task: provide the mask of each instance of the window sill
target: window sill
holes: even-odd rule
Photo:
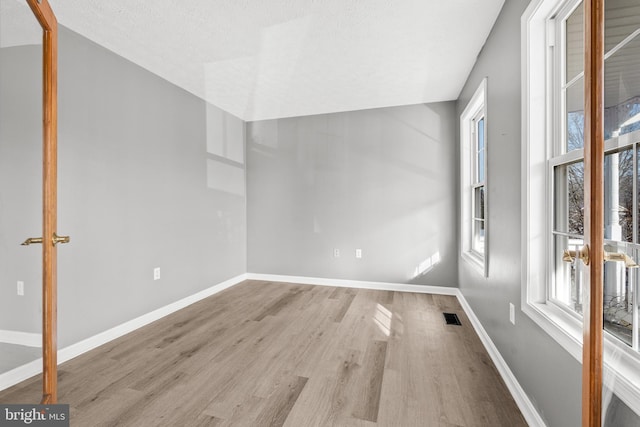
[[[617,395],[624,403],[636,413],[640,415],[640,356],[627,346],[605,332],[603,383],[606,388]],[[582,363],[582,326],[581,322],[559,308],[551,304],[537,303],[523,304],[523,312],[526,314],[579,362]]]
[[[484,257],[474,252],[469,251],[465,252],[462,252],[462,258],[468,263],[474,267],[474,270],[484,277],[487,277],[486,272],[486,266]]]

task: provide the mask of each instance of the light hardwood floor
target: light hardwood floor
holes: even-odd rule
[[[434,295],[251,281],[246,281],[70,361],[60,366],[59,401],[71,405],[71,426],[363,426],[526,426],[524,419],[455,297]],[[0,393],[0,403],[36,403],[40,397],[40,377],[36,377]],[[463,326],[445,325],[442,311],[457,313]]]

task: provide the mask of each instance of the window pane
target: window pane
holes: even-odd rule
[[[478,182],[483,182],[485,178],[484,177],[485,172],[484,169],[484,157],[485,153],[484,150],[483,150],[478,153]]]
[[[472,249],[477,252],[483,254],[485,245],[485,225],[484,220],[473,220],[473,234]]]
[[[633,321],[633,294],[634,284],[637,280],[638,276],[637,269],[626,268],[624,262],[606,262],[604,266],[604,284],[603,301],[604,329],[628,345],[632,345]],[[621,244],[612,244],[605,245],[605,251],[612,253],[625,253],[633,259],[634,255],[637,255],[637,249]]]
[[[478,121],[477,130],[477,172],[477,182],[483,182],[485,173],[484,168],[485,140],[484,142],[484,117]]]
[[[582,77],[566,89],[566,147],[566,151],[569,152],[576,149],[583,148],[584,144],[584,78]]]
[[[582,161],[568,165],[561,165],[556,167],[554,181],[555,186],[554,193],[554,230],[567,233],[582,235],[584,234],[584,164]]]
[[[484,186],[478,186],[473,189],[473,224],[472,245],[472,249],[477,252],[482,254],[484,253],[485,233],[485,191]]]
[[[484,117],[478,121],[478,151],[480,151],[484,149]]]
[[[569,17],[566,22],[566,78],[565,82],[568,82],[577,76],[583,70],[584,62],[584,7],[582,2]]]
[[[474,189],[474,219],[485,219],[485,211],[484,190],[484,186],[479,186]]]
[[[584,244],[583,240],[579,238],[570,238],[566,236],[556,235],[554,239],[555,249],[554,264],[555,268],[554,281],[554,286],[552,292],[552,297],[555,301],[580,314],[582,313],[582,304],[581,285],[583,265],[580,260],[569,263],[562,259],[564,250],[579,250]]]
[[[605,61],[605,139],[632,132],[640,129],[640,36],[639,35]]]
[[[640,27],[640,3],[636,0],[605,0],[605,52],[609,52],[613,48]]]
[[[640,179],[640,147],[636,152],[636,157],[638,160],[636,163],[637,170],[636,171],[636,181],[637,201],[640,201],[640,182],[638,182]],[[635,209],[636,218],[635,221],[636,225],[636,229],[639,235],[636,238],[636,243],[640,242],[640,203],[638,203]]]
[[[604,190],[605,238],[610,240],[632,242],[633,238],[633,155],[632,148],[615,153],[605,155],[604,174]]]

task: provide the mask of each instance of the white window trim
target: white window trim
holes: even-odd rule
[[[526,314],[579,362],[582,363],[582,322],[565,311],[546,302],[547,283],[549,279],[547,269],[547,237],[549,217],[548,211],[550,202],[548,198],[549,175],[547,158],[553,139],[552,119],[553,105],[553,88],[549,86],[547,78],[552,72],[553,37],[547,38],[554,30],[549,20],[562,4],[563,0],[532,0],[521,19],[522,149],[522,199],[521,204],[522,226],[522,276],[521,309]],[[607,388],[612,391],[633,411],[640,415],[640,362],[635,352],[605,332],[604,361],[604,381]]]
[[[473,266],[483,277],[488,277],[489,235],[489,214],[488,170],[487,166],[488,160],[488,142],[487,135],[488,131],[487,106],[487,78],[485,77],[460,116],[460,150],[461,156],[460,160],[461,212],[461,240],[460,245],[462,258]],[[484,183],[485,191],[484,195],[485,213],[484,225],[485,229],[484,255],[472,250],[472,200],[471,187],[472,179],[474,155],[472,151],[475,145],[473,141],[472,126],[470,125],[477,116],[480,111],[484,111]]]

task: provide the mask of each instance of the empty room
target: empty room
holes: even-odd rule
[[[119,426],[459,426],[640,427],[640,1],[636,0],[268,0],[262,1],[0,0],[0,425]]]

